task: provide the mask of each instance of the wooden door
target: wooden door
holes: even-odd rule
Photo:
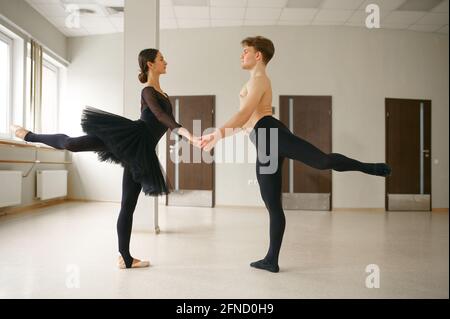
[[[431,210],[431,101],[427,100],[403,99],[386,98],[385,102],[386,114],[386,162],[392,167],[392,175],[386,178],[386,210]]]
[[[170,139],[170,135],[167,135],[167,176],[171,184],[174,188],[174,192],[170,194],[166,197],[166,204],[173,206],[197,206],[214,207],[214,163],[206,163],[201,160],[201,151],[183,140],[177,143],[185,143],[184,147],[189,147],[189,160],[176,163],[171,159],[171,152],[173,157],[176,141]],[[199,136],[206,129],[214,126],[214,120],[215,96],[172,96],[171,101],[174,111],[174,115],[179,123],[193,134]],[[197,131],[194,130],[194,126],[197,121]]]
[[[332,100],[331,96],[280,96],[280,120],[296,135],[308,141],[326,153],[330,153],[332,149],[332,131],[331,112]],[[318,170],[308,166],[300,162],[291,160],[285,160],[283,166],[283,205],[285,209],[326,210],[331,210],[332,190],[332,177],[331,170]]]

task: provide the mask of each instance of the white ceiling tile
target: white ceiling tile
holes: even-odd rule
[[[416,24],[435,25],[444,25],[449,23],[449,17],[447,13],[428,13],[416,22],[418,23]]]
[[[198,19],[208,19],[210,18],[209,13],[209,7],[181,6],[175,6],[174,9],[176,18],[187,19],[187,20]]]
[[[96,13],[88,14],[83,14],[80,16],[87,16],[91,17],[93,16],[100,17],[98,16],[105,17],[109,15],[105,8],[102,6],[97,4],[93,4],[81,3],[80,4],[76,4],[73,6],[77,6],[75,8],[80,9],[86,9],[94,11]],[[69,15],[70,11],[74,8],[70,6],[71,5],[67,5],[63,8],[65,8],[66,15]]]
[[[121,33],[125,32],[124,31],[124,26],[122,25],[120,26],[114,26],[114,27],[116,31],[116,32]]]
[[[316,9],[311,9],[291,8],[284,8],[282,12],[280,18],[280,20],[294,20],[311,21],[318,12],[320,10]]]
[[[442,24],[441,26],[433,25],[427,25],[421,24],[423,25],[415,24],[408,27],[409,30],[425,32],[434,32],[442,28]]]
[[[25,1],[31,4],[59,4],[62,2],[59,0],[27,0]]]
[[[438,12],[449,13],[449,0],[445,0],[430,11],[434,12]]]
[[[435,7],[439,5],[442,1],[443,0],[408,0],[396,10],[401,11],[415,11],[419,12],[422,11],[426,12],[430,11]]]
[[[172,4],[175,6],[189,6],[204,7],[208,7],[209,3],[209,0],[172,0]],[[141,1],[143,0],[139,0]]]
[[[363,11],[357,10],[359,11],[355,11],[347,21],[347,23],[349,23],[359,25],[359,24],[364,25],[367,17],[367,13],[364,11]]]
[[[247,5],[247,0],[210,0],[210,6],[213,7],[246,7]]]
[[[437,31],[439,33],[449,34],[449,26],[447,26],[449,25],[445,26]]]
[[[93,17],[81,16],[80,19],[80,24],[87,29],[89,28],[90,29],[98,27],[100,30],[100,28],[104,29],[109,28],[113,28],[113,26],[111,22],[106,18],[100,17]]]
[[[64,33],[63,34],[69,37],[83,36],[87,36],[89,35],[88,31],[83,28],[76,29],[74,28],[71,29],[67,28],[60,28],[60,31]]]
[[[349,10],[355,10],[365,1],[363,0],[324,0],[324,2],[322,3],[320,8],[325,9],[330,9]]]
[[[419,20],[426,14],[425,12],[405,11],[392,11],[387,17],[383,19],[382,17],[381,22],[381,24],[384,25],[408,25],[408,26],[415,23]]]
[[[161,19],[160,22],[160,28],[163,29],[177,29],[178,27],[176,19]]]
[[[163,19],[174,19],[175,17],[174,9],[173,6],[161,6],[160,9],[160,18]]]
[[[449,0],[445,0],[433,9],[431,13],[411,11],[393,11],[407,0],[324,0],[320,9],[296,8],[284,8],[289,0],[209,0],[210,7],[190,6],[173,6],[173,0],[160,0],[160,29],[190,28],[246,26],[253,25],[288,25],[299,26],[312,24],[317,25],[343,25],[364,27],[367,16],[364,8],[369,4],[376,4],[380,6],[382,27],[392,29],[407,29],[415,31],[448,33],[448,14]],[[123,0],[91,0],[91,4],[81,4],[80,7],[91,7],[100,13],[96,15],[81,15],[80,20],[82,27],[78,29],[70,29],[65,25],[66,19],[69,14],[60,0],[25,0],[67,36],[83,36],[91,34],[98,34],[123,32],[123,15],[107,16],[105,10],[98,5],[99,1],[125,1]],[[63,0],[70,2],[85,2],[89,0]],[[298,0],[299,5],[310,2],[307,0]]]
[[[108,27],[96,27],[84,28],[88,31],[89,35],[93,35],[108,34],[117,33],[116,29],[112,26]]]
[[[382,23],[381,28],[386,29],[407,29],[410,25],[410,24],[392,23],[390,24],[383,24]]]
[[[311,9],[318,9],[323,1],[324,0],[288,0],[287,5],[286,3],[286,8],[292,8]]]
[[[366,28],[366,26],[364,22],[357,22],[359,21],[353,22],[352,21],[348,21],[344,23],[345,26],[358,27]]]
[[[277,20],[279,17],[281,13],[282,8],[247,8],[245,18],[251,20]]]
[[[406,0],[365,0],[362,4],[358,9],[364,11],[369,4],[375,4],[379,6],[380,7],[380,11],[382,15],[390,12],[393,11],[403,4]]]
[[[94,0],[93,3],[97,3],[104,6],[119,7],[124,7],[125,5],[125,0]],[[73,1],[74,0],[69,0],[69,2]]]
[[[354,11],[348,10],[327,10],[323,9],[325,10],[320,10],[317,14],[314,19],[314,22],[345,22],[350,18]]]
[[[251,8],[262,8],[266,7],[273,8],[283,8],[286,6],[287,0],[248,0],[248,7]]]
[[[198,28],[209,27],[210,25],[210,20],[208,19],[179,19],[177,20],[178,24],[178,27],[181,28]]]
[[[214,27],[227,27],[242,26],[243,24],[243,20],[239,20],[221,19],[212,19],[211,22],[211,26]]]
[[[297,26],[310,25],[311,23],[311,21],[305,20],[280,20],[276,23],[279,25],[290,26]]]
[[[311,25],[325,26],[336,25],[342,25],[346,22],[344,21],[340,22],[332,21],[327,21],[313,20],[311,23]]]
[[[48,17],[47,20],[53,24],[55,26],[59,28],[60,27],[67,27],[66,24],[66,18],[64,17]]]
[[[221,8],[215,7],[211,7],[210,12],[211,19],[216,19],[214,20],[223,19],[227,19],[240,20],[244,19],[245,12],[245,8],[227,8],[219,7]]]
[[[277,20],[275,19],[262,19],[258,20],[244,20],[244,25],[247,26],[265,26],[276,25]]]
[[[64,17],[68,15],[68,14],[63,6],[59,4],[37,4],[32,6],[45,17]]]
[[[112,25],[117,29],[123,30],[124,24],[124,18],[122,17],[110,17],[108,18]]]

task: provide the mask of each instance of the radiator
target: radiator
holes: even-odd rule
[[[36,196],[42,200],[68,196],[67,195],[67,170],[36,170],[37,175],[37,179]]]
[[[21,204],[22,186],[22,171],[14,171],[0,170],[0,207],[12,206]]]

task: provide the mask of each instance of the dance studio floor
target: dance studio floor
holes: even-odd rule
[[[66,202],[59,205],[36,210],[29,214],[18,214],[0,218],[0,298],[449,298],[449,226],[448,213],[407,212],[342,212],[286,211],[287,225],[280,260],[280,273],[276,274],[250,268],[249,263],[264,256],[268,241],[268,216],[263,208],[174,208],[160,207],[161,234],[156,235],[151,231],[133,231],[131,253],[138,258],[150,259],[152,266],[146,269],[120,270],[116,267],[117,254],[116,219],[119,203]],[[379,288],[366,288],[366,277],[376,275],[366,271],[366,266],[376,264],[379,270]]]

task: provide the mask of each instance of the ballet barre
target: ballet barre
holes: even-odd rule
[[[31,148],[35,151],[34,156],[34,160],[1,160],[0,158],[0,163],[24,164],[32,164],[28,171],[21,177],[26,178],[37,164],[60,164],[64,165],[73,163],[70,161],[42,161],[38,159],[38,150],[58,151],[60,152],[65,150],[60,150],[46,146],[43,146],[34,144],[22,143],[11,141],[0,140],[0,146],[6,146],[14,148],[17,147],[27,148]]]
[[[44,150],[55,151],[65,151],[63,150],[59,150],[48,146],[36,144],[31,144],[26,142],[24,143],[14,141],[0,140],[0,146],[4,145],[7,146],[13,147],[30,148],[35,148]]]
[[[38,164],[72,164],[72,162],[68,161],[48,161],[32,160],[28,161],[16,160],[0,160],[0,163],[9,163],[28,164],[33,164],[31,163]]]

